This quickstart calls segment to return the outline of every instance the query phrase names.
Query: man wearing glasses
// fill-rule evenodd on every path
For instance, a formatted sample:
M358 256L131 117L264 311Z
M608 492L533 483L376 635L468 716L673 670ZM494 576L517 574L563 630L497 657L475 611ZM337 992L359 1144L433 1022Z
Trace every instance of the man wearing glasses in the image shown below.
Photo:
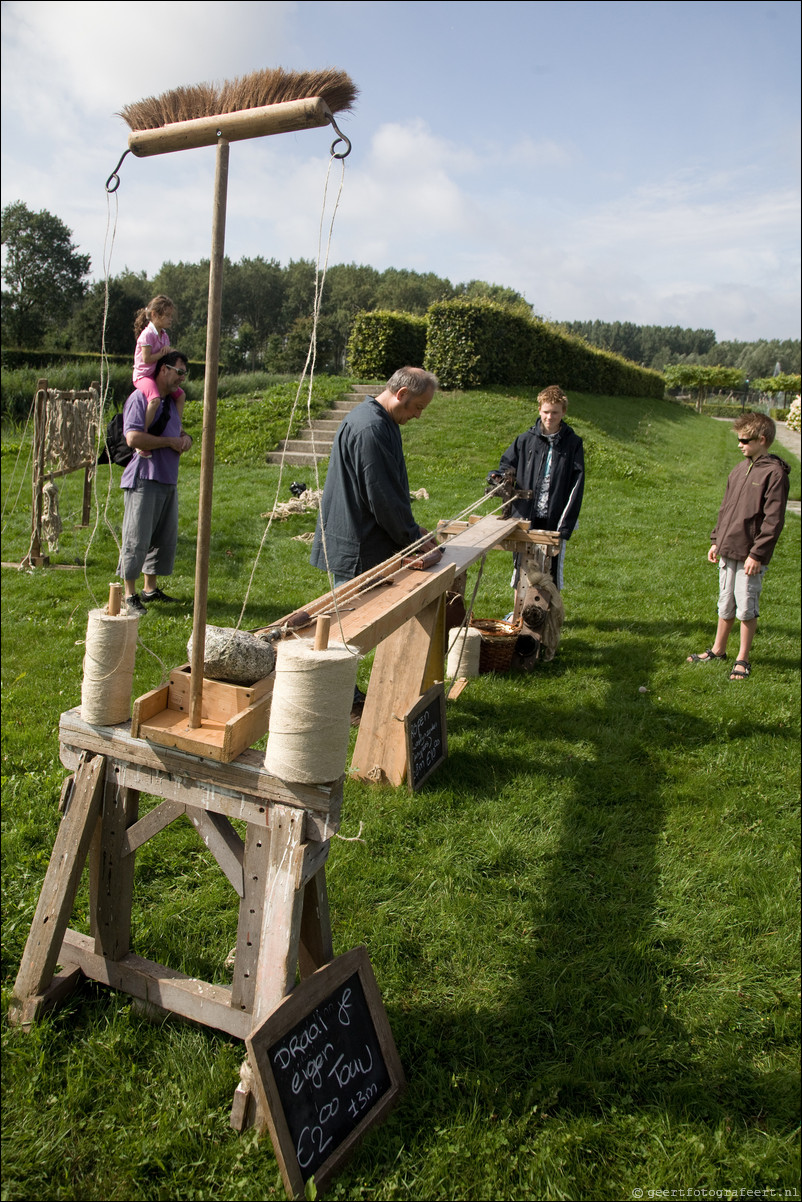
M127 443L134 451L147 453L134 455L123 472L121 487L124 491L124 510L121 553L117 571L124 581L126 611L131 614L147 613L144 602L173 600L159 588L158 577L171 574L174 564L178 527L177 483L180 456L192 447L192 439L183 428L182 417L185 397L179 387L187 377L188 365L186 357L180 351L170 351L157 364L154 380L162 403L152 422L147 419L148 399L138 388L129 396L124 408L124 432ZM136 587L140 573L144 574L144 588L141 598ZM177 389L180 393L179 400L172 397Z
M687 663L702 663L726 659L727 642L736 618L740 623L740 642L738 656L729 675L730 680L747 680L751 673L750 651L756 629L763 578L784 524L789 488L790 466L777 455L768 453L777 433L774 421L766 415L746 411L733 422L743 460L730 473L716 524L711 534L711 546L707 556L710 563L719 564L718 625L713 645L702 653L688 656Z

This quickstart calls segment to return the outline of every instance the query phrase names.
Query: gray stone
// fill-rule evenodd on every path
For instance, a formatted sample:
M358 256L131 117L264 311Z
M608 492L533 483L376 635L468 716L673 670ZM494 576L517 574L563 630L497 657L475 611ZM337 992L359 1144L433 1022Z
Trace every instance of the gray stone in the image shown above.
M212 626L206 626L204 674L209 679L226 681L236 684L249 686L269 675L275 669L276 653L273 643L250 632ZM186 646L190 660L192 653L192 636Z

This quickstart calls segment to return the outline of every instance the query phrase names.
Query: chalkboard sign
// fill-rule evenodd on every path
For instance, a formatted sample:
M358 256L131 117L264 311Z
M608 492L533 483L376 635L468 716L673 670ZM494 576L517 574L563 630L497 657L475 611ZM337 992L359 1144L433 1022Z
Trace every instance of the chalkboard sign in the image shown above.
M414 792L447 757L445 701L444 685L440 681L424 694L406 716L405 723L407 750L407 769L409 786Z
M268 1124L287 1193L291 1198L303 1198L306 1183L313 1175L319 1192L350 1153L362 1135L385 1115L404 1087L403 1072L365 947L344 954L306 978L246 1040L255 1079L255 1089Z

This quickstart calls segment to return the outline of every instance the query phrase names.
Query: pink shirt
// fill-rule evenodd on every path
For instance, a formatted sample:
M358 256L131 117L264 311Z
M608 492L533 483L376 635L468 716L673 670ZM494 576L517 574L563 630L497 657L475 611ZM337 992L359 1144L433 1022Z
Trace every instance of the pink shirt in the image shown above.
M152 354L156 354L171 343L169 331L165 330L160 333L151 321L140 335L137 341L134 361L133 380L135 384L144 377L154 377L157 363L145 364L143 356L143 347L147 346Z

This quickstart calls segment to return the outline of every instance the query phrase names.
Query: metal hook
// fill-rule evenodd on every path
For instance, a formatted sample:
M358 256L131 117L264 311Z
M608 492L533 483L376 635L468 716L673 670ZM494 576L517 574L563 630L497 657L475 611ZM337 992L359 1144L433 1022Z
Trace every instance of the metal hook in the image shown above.
M121 182L118 173L124 159L130 151L130 147L123 154L114 170L108 178L105 185L107 192L112 193L117 190ZM112 180L116 180L116 183L112 184Z
M345 134L339 129L333 116L329 116L330 123L339 136L332 144L330 150L331 157L341 160L347 157L350 153L352 148L352 144ZM348 147L344 151L335 153L335 148L341 141Z

